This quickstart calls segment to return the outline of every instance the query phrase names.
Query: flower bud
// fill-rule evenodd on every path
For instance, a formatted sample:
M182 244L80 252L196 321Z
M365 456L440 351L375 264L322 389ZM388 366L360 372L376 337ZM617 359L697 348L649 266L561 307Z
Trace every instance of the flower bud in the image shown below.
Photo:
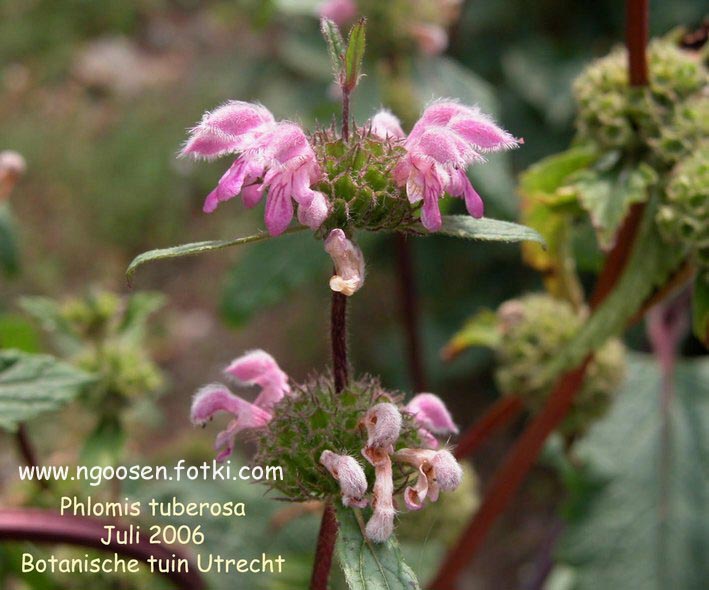
M367 490L367 480L363 469L359 463L352 457L347 455L340 455L328 450L326 450L321 453L320 462L329 472L339 484L342 492L342 502L344 506L351 507L364 508L367 504L367 500L363 498Z
M364 283L365 271L364 257L359 247L347 238L343 230L336 228L331 231L324 243L325 250L332 258L336 273L330 280L330 288L334 291L350 296L360 289Z
M424 442L431 448L437 448L438 444L434 434L444 436L450 434L457 434L458 430L448 410L442 400L436 395L429 393L422 393L415 396L406 406L406 410L413 415L415 421L420 427L419 434Z
M369 409L362 420L368 435L367 445L363 452L366 458L372 463L376 465L381 455L393 452L393 446L399 438L402 424L402 417L397 407L393 404L384 402L377 404Z

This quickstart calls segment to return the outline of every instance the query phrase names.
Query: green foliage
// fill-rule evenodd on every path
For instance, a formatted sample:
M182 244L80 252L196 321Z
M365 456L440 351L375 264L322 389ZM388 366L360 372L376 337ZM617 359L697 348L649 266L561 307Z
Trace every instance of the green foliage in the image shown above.
M344 82L343 87L349 91L353 90L356 86L362 74L362 65L366 43L366 23L365 19L361 19L351 29L349 34L347 48L345 55L344 66Z
M161 260L196 255L226 248L265 240L271 237L267 232L262 231L258 233L250 236L228 240L214 240L185 244L173 247L151 250L143 253L134 258L126 270L126 277L130 283L138 267L146 263ZM306 228L296 227L286 231L290 232L301 231Z
M705 142L694 154L679 163L672 173L665 192L663 202L658 211L657 220L663 238L670 244L685 248L695 253L700 267L709 268L709 142Z
M342 60L345 53L345 47L344 40L338 27L334 22L324 17L321 21L321 32L326 42L330 59L332 69L335 79L339 78L340 73L342 66Z
M20 264L15 225L8 203L0 203L0 269L5 276L12 277L18 274Z
M398 543L393 536L384 544L375 544L367 541L362 534L361 519L357 518L354 510L338 506L337 513L339 532L336 547L336 553L350 590L416 590L420 587L414 573L403 560Z
M227 275L221 298L221 312L229 323L235 326L245 326L254 314L276 304L285 299L297 289L307 283L319 280L323 284L332 265L330 258L324 251L322 242L313 238L308 232L295 235L281 237L277 240L267 240L248 248Z
M350 383L342 393L336 393L330 376L320 376L296 387L292 395L285 397L275 408L273 418L266 427L256 432L258 450L254 459L255 464L266 466L282 466L285 473L283 480L272 482L273 487L288 499L302 501L332 497L336 502L340 502L340 489L338 484L320 464L320 457L324 449L359 458L366 441L365 433L360 426L360 422L369 408L379 401L402 402L402 395L384 390L378 380L368 377ZM398 448L416 448L421 446L416 427L410 415L405 413L401 434L397 443ZM402 485L406 480L408 473L399 469L394 472L396 486ZM368 481L374 481L373 467L368 463L364 466Z
M709 576L705 557L709 548L709 525L706 512L709 451L705 434L709 418L709 364L704 360L680 362L674 375L675 395L669 398L665 413L661 399L661 378L656 363L649 357L635 356L632 360L628 377L610 414L595 426L575 448L575 455L586 475L587 487L591 488L591 500L585 512L570 522L562 538L557 557L560 562L573 568L574 589L621 588L629 590L650 590L668 588L702 588Z
M519 242L524 241L531 241L544 244L543 238L534 230L519 224L487 218L475 219L467 215L444 215L442 226L438 233L459 238L484 241Z
M466 321L462 328L454 334L447 344L442 354L447 360L452 358L471 347L475 347L480 346L490 348L496 348L500 342L500 333L498 329L498 318L496 313L489 309L482 309L477 313Z
M14 431L18 424L47 412L55 411L76 397L84 387L92 382L92 376L48 355L29 354L14 350L2 350L0 354L0 428Z

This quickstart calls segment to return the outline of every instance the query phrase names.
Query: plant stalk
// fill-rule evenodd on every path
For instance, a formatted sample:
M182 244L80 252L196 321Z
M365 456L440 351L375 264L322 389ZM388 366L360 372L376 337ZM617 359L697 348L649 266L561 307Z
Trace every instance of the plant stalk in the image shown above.
M509 423L524 410L521 398L514 396L503 396L498 400L463 434L455 448L455 457L460 460L469 456L477 450L490 436Z
M21 423L18 427L16 434L16 440L19 451L26 465L33 467L38 467L39 463L35 449L29 436L29 434L25 424ZM49 482L46 480L37 478L35 481L43 489L49 489Z
M335 543L337 538L338 526L334 508L330 502L326 502L319 532L312 575L310 589L313 590L327 590L330 571L332 564Z

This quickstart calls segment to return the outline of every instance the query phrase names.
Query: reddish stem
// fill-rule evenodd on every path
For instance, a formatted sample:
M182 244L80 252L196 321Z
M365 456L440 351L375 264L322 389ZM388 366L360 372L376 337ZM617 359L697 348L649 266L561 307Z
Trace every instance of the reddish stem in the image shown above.
M514 396L504 396L497 400L462 436L455 450L456 459L462 459L474 453L481 444L486 441L489 437L514 419L523 410L523 404L521 398Z
M517 441L498 470L485 497L483 504L462 536L459 544L449 553L431 586L434 590L453 590L459 574L473 556L497 518L506 508L537 458L548 436L565 417L571 405L574 395L581 385L589 359L587 359L582 366L565 375L552 393L547 404Z
M329 576L332 564L333 553L338 531L338 525L332 504L329 501L325 506L320 528L316 549L315 558L310 587L311 590L327 590Z
M427 390L425 373L422 358L419 319L419 309L413 261L413 254L410 242L404 234L396 232L395 236L401 308L401 313L407 341L407 355L412 384L416 392L421 392Z
M146 540L126 545L116 543L114 534L110 544L105 544L100 541L106 536L105 525L114 525L119 532L127 529L113 522L102 521L91 518L68 515L63 516L55 512L36 509L0 509L0 541L27 541L45 543L59 543L75 545L115 553L128 558L134 558L146 563L150 557L172 563L175 559L183 557L175 547L149 544ZM181 588L188 590L203 590L206 586L193 563L186 571L176 571L163 574Z
M18 427L16 434L16 439L19 451L26 465L33 467L38 467L39 464L36 453L25 424L21 423ZM49 489L49 481L39 478L35 480L42 489Z
M347 297L341 293L337 292L332 292L331 317L331 335L332 355L334 379L335 390L339 393L344 389L348 381L347 337L346 328Z
M648 0L627 0L626 5L626 43L628 51L628 61L629 79L631 86L644 86L648 84L648 72L646 48L648 43L649 29L649 15Z

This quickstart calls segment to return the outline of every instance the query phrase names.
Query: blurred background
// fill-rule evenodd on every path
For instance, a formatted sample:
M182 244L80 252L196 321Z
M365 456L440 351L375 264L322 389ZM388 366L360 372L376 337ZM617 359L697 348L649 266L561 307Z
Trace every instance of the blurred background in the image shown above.
M0 149L18 150L26 160L27 172L11 196L13 239L0 239L0 255L9 263L0 285L0 345L58 353L56 345L18 303L25 296L40 296L61 301L100 289L129 294L123 272L132 258L144 250L186 242L248 235L262 227L262 207L246 212L235 199L210 216L201 212L202 201L229 162L195 163L175 158L187 131L205 111L231 98L262 102L279 118L291 118L310 128L328 124L339 109L331 88L330 67L316 19L320 2L303 0L0 0ZM132 461L174 461L178 456L207 457L215 429L193 430L188 419L189 398L199 386L218 377L222 366L247 349L262 348L270 352L296 381L328 364L329 260L311 236L295 235L239 249L151 265L139 270L133 291L158 291L166 297L144 337L162 376L158 400L135 400L125 415L125 453ZM623 3L504 0L467 0L450 26L447 48L439 55L424 51L412 58L412 91L421 105L440 95L480 104L526 144L514 153L490 157L490 165L470 170L491 218L517 219L516 174L534 161L565 148L572 137L573 104L569 86L584 64L623 41ZM446 399L462 430L495 398L490 353L476 349L444 363L440 351L469 315L524 292L541 289L541 278L522 265L518 245L480 244L438 237L410 239L418 300L426 387ZM387 387L413 393L402 325L395 241L391 235L377 234L361 238L369 268L366 286L351 302L351 359L358 373L379 374ZM519 588L524 586L564 493L556 470L541 464L469 573L477 588ZM38 452L46 463L72 463L94 422L79 410L47 416L29 424ZM700 25L706 5L699 0L651 2L651 34L663 34L675 27ZM262 547L288 546L307 574L316 519L309 517L286 526L276 541L265 529ZM24 502L28 491L16 481L14 445L9 435L0 434L0 505ZM354 114L362 124L384 102L379 69L372 63L362 88L354 95ZM509 442L503 436L484 447L474 462L484 482ZM212 539L229 545L224 551L243 552L248 544L239 526L216 523ZM413 567L429 573L442 543L423 540L410 558ZM267 516L279 510L253 486L238 491ZM183 496L233 497L234 490L215 488L176 491ZM0 563L8 584L21 584L11 576L9 550ZM170 494L170 490L150 488L125 490L138 495ZM70 579L47 581L47 587L79 587ZM631 336L636 349L646 348L641 329ZM296 582L270 581L265 587L299 587ZM581 269L592 276L597 258Z

